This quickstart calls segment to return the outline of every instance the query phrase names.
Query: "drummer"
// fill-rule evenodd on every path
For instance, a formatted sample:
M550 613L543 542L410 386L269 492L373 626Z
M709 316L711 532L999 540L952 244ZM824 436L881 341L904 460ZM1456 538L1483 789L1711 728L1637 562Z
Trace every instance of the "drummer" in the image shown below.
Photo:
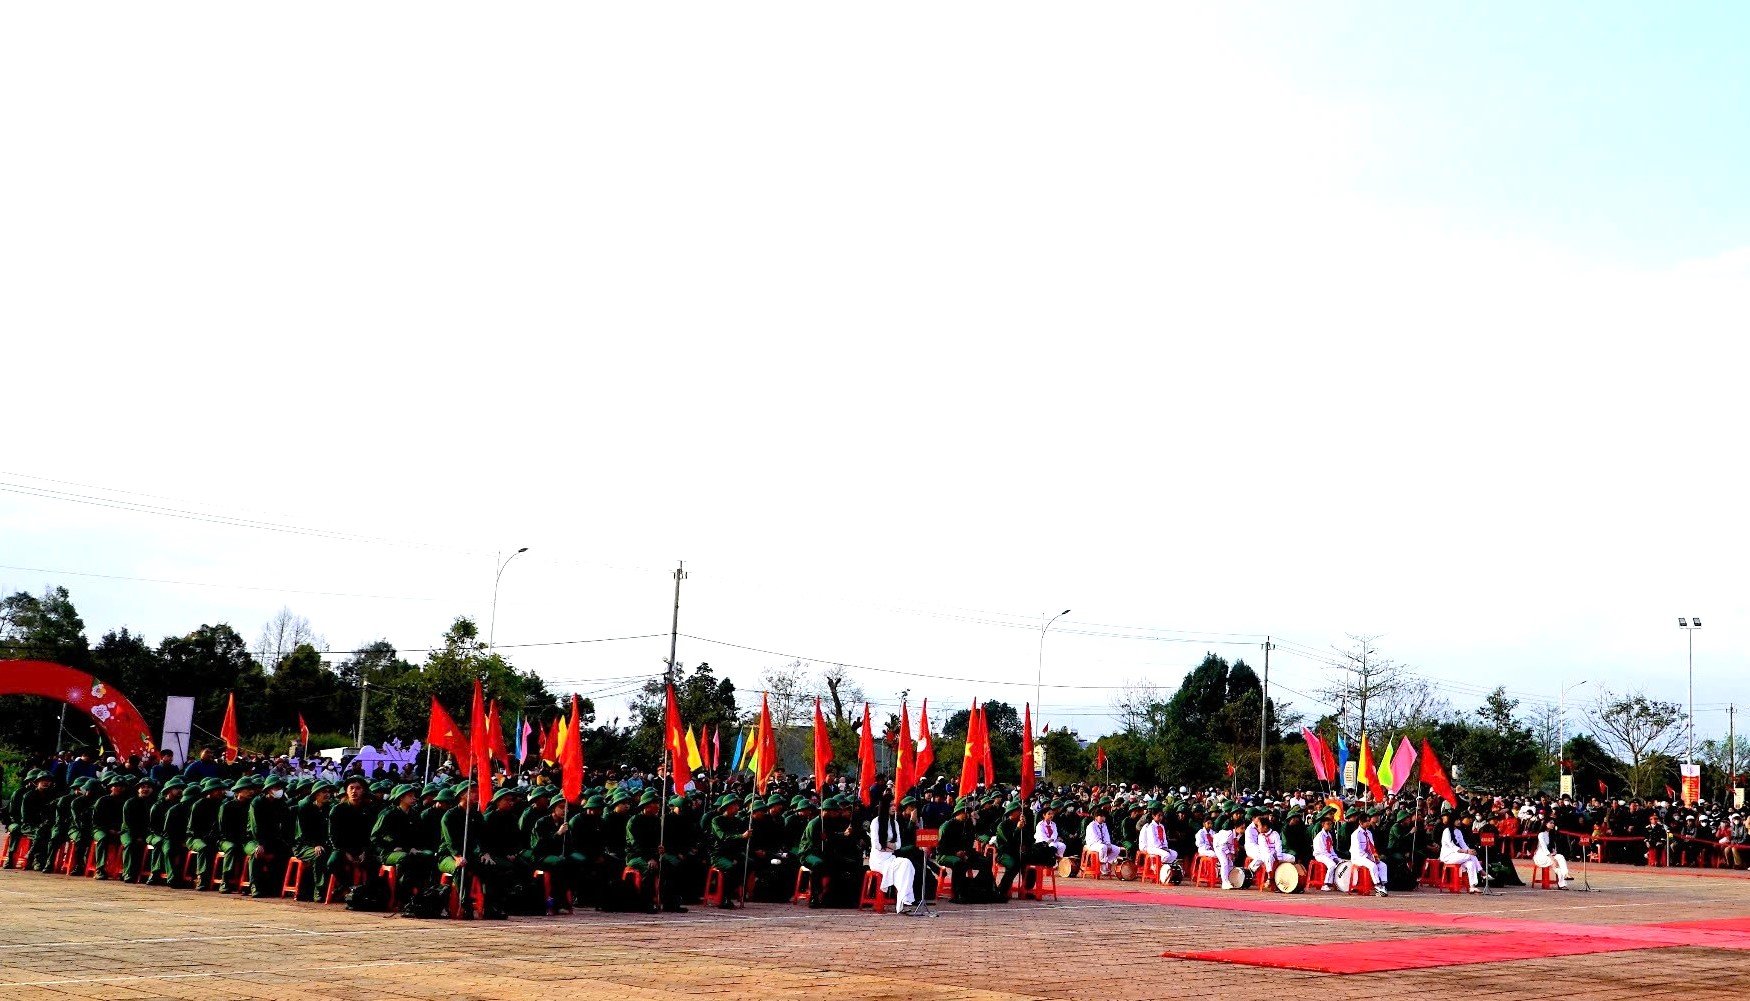
M1103 800L1095 808L1093 818L1086 827L1084 837L1084 851L1091 850L1098 852L1101 875L1109 875L1113 864L1119 861L1122 851L1113 841L1108 824L1108 808Z
M1235 815L1229 819L1227 829L1218 832L1214 838L1214 850L1218 863L1220 884L1223 889L1236 889L1230 878L1230 874L1234 868L1242 839L1242 831L1246 825L1242 817Z
M1148 819L1139 832L1138 855L1139 862L1150 856L1160 859L1159 881L1164 884L1169 884L1170 867L1177 862L1178 853L1168 847L1162 809L1156 807L1148 810Z
M1257 870L1259 879L1267 879L1277 865L1284 862L1291 863L1296 861L1295 856L1283 849L1280 833L1274 830L1269 813L1259 811L1253 820L1252 826L1246 830L1246 840L1247 868Z
M1323 882L1321 888L1321 892L1330 892L1335 889L1337 869L1343 860L1337 853L1337 846L1334 830L1334 811L1328 807L1318 818L1318 829L1312 839L1312 857L1324 867Z
M1379 852L1375 841L1373 828L1375 815L1362 810L1357 817L1358 825L1351 837L1350 850L1350 861L1353 866L1367 870L1372 877L1375 895L1382 897L1388 896L1387 882L1388 874L1387 864Z

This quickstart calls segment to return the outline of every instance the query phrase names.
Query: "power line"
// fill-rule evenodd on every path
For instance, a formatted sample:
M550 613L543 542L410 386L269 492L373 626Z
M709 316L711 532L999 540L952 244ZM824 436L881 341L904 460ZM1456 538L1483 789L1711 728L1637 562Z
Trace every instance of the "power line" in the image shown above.
M80 577L231 590L240 590L315 596L409 601L432 601L429 597L340 592L232 584L227 584L139 577L81 571L0 564L0 569L56 575L63 575Z

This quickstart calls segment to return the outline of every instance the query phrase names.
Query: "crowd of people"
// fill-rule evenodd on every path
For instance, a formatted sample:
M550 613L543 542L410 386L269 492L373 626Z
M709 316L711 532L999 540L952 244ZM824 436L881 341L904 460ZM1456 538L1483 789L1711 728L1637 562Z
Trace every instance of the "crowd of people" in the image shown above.
M1133 876L1179 883L1193 867L1207 867L1218 886L1234 888L1265 878L1287 862L1322 892L1368 884L1377 895L1415 888L1433 868L1471 890L1521 882L1514 858L1529 858L1565 887L1571 859L1659 865L1750 865L1750 820L1709 804L1548 796L1406 796L1373 805L1315 790L1281 793L1095 783L1040 788L1028 797L1004 786L961 792L944 776L903 791L832 775L823 786L779 771L758 791L748 776L691 775L678 791L666 778L627 767L589 771L582 795L567 801L543 765L478 786L440 765L428 779L402 767L370 775L335 763L248 755L228 763L211 747L183 766L170 754L121 762L86 751L36 763L4 805L6 868L94 874L94 878L260 897L341 898L362 909L394 908L414 916L469 912L486 918L571 907L678 912L701 903L732 908L753 901L806 903L811 907L858 907L874 892L891 898L898 913L923 913L939 895L963 904L1004 903L1052 870L1064 875Z

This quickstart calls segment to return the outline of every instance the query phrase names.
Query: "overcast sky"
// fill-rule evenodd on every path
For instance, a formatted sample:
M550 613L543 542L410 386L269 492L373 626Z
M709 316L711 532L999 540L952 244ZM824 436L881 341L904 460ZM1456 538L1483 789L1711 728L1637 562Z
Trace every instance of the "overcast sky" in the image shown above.
M496 552L531 547L504 572L496 635L515 663L605 700L663 666L676 560L686 559L679 659L710 661L746 689L791 655L848 664L879 705L928 696L943 713L973 697L1031 701L1042 614L1072 608L1047 641L1044 716L1093 736L1110 729L1110 686L1148 677L1170 688L1208 650L1257 662L1264 633L1317 653L1357 632L1438 682L1460 709L1496 683L1535 701L1579 680L1684 700L1684 615L1695 615L1698 730L1722 733L1727 702L1750 702L1743 455L1750 215L1744 4L1247 5L1239 14L1162 4L381 5L12 6L0 24L0 361L7 430L0 474L0 586L70 588L93 637L122 624L156 637L226 620L250 639L282 604L308 617L338 651L384 637L408 651L430 646L456 614L490 618ZM1309 716L1325 672L1315 658L1278 650L1271 678Z

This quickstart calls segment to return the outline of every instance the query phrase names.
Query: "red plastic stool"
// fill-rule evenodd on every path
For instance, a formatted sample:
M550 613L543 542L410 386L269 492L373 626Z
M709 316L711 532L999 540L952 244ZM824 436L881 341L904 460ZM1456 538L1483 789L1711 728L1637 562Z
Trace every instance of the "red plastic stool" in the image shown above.
M1314 886L1323 886L1329 874L1326 865L1315 857L1308 864L1307 885L1304 889L1309 890Z
M724 880L725 874L714 866L708 870L704 886L703 901L704 906L719 906L724 902L726 893ZM742 899L745 904L745 894Z
M859 899L859 908L872 907L874 913L882 913L885 906L885 895L881 888L882 876L880 872L873 870L866 870L862 883Z
M1220 872L1218 859L1212 856L1199 855L1194 858L1192 870L1192 884L1193 888L1200 887L1217 888L1220 883Z
M304 868L304 863L302 859L292 855L287 861L284 881L282 885L281 898L289 896L296 900L300 891Z
M1273 892L1275 888L1272 877L1274 870L1273 866L1267 867L1261 865L1257 871L1256 883L1258 892Z
M1138 876L1141 880L1158 882L1162 864L1161 857L1151 854L1144 854L1140 860Z
M797 871L796 882L790 900L790 904L807 903L811 899L808 887L808 877L811 873L810 869L805 866L799 865Z
M364 872L357 864L347 863L341 867L341 871L330 871L323 895L323 904L333 903L338 890L343 903L345 890L364 882ZM346 874L347 882L343 888L341 882L342 872Z
M1435 857L1424 860L1418 882L1422 885L1434 886L1443 888L1445 884L1445 864Z
M27 835L19 835L9 840L4 857L4 864L6 868L21 868L28 859L33 840Z
M1023 868L1022 879L1017 880L1014 885L1019 888L1020 896L1024 899L1042 901L1048 893L1054 901L1058 898L1055 866L1037 865L1030 865ZM1032 889L1024 887L1025 876L1030 873L1034 876ZM1158 874L1159 867L1157 858L1156 870ZM1049 879L1049 888L1046 887Z
M540 880L543 888L543 896L549 915L562 910L566 913L573 913L573 907L569 888L561 886L561 896L555 896L551 872L540 869L536 869L531 872L532 877Z
M1534 866L1533 878L1530 885L1543 889L1551 889L1555 884L1553 866Z
M1096 880L1101 879L1101 852L1097 849L1085 849L1081 854L1078 869L1078 877L1089 878Z
M448 910L451 918L461 918L463 895L451 873L443 873L440 880L440 888L450 890ZM471 917L478 918L483 913L485 902L484 888L479 879L471 877L465 881L472 907Z
M1374 893L1374 882L1372 872L1370 868L1358 865L1352 865L1353 880L1349 892L1358 895L1368 895Z
M632 883L635 891L642 894L642 875L640 871L631 867L625 867L621 875L622 882L629 879Z
M388 888L387 910L392 912L397 910L399 905L398 892L397 867L393 865L379 865L379 878L386 880Z
M1465 893L1469 888L1469 883L1463 865L1446 865L1443 877L1445 889L1452 893Z
M122 851L119 841L106 841L102 843L100 852L98 845L94 843L86 869L86 875L94 877L101 871L108 877L113 879L121 877L123 866Z

